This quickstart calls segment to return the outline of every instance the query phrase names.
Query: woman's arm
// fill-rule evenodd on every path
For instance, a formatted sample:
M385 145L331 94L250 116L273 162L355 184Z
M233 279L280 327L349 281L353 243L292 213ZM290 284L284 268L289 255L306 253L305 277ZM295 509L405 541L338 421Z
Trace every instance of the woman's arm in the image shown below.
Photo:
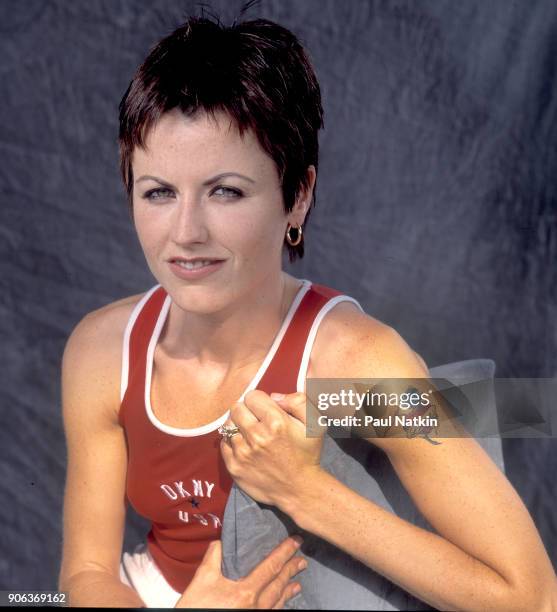
M86 316L73 331L65 347L62 364L62 406L67 448L67 473L64 500L63 535L63 551L58 588L69 593L69 606L144 607L144 603L134 590L120 581L119 566L123 540L125 513L125 486L127 455L124 433L117 422L119 394L120 351L115 347L112 351L114 331L110 319L114 312L97 311Z
M245 404L234 406L231 419L240 426L243 436L233 436L230 446L223 444L223 455L232 474L243 488L257 500L276 505L292 517L299 526L333 543L421 599L440 609L475 610L550 610L557 586L555 574L531 517L509 482L472 438L444 438L441 445L433 445L421 438L375 438L370 440L386 452L399 477L419 509L438 534L433 534L411 524L358 495L320 468L318 462L318 440L305 438L305 430L300 421L279 410L277 404L258 390L245 398ZM348 378L424 378L427 373L414 354L394 330L374 328L373 339L365 327L359 329L351 322L351 342L335 342L335 357L314 376ZM294 401L284 408L301 420L305 419L305 406Z
M453 440L460 448L431 447L425 440L415 440L417 453L389 454L397 473L424 515L440 536L419 528L360 496L327 473L306 475L305 486L300 488L299 495L282 498L282 510L291 516L300 527L325 539L346 551L417 597L442 610L552 610L549 605L551 589L555 589L555 576L531 518L515 492L480 448L472 450L467 440ZM436 457L419 458L418 444L440 454Z

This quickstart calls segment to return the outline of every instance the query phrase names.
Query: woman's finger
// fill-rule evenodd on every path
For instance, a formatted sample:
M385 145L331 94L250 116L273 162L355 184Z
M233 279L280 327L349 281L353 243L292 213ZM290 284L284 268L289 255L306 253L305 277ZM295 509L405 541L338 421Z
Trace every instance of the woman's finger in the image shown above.
M237 449L243 443L240 441L246 442L243 438L243 430L236 421L232 419L232 413L227 420L221 428L219 428L219 432L222 436L223 441L231 447Z
M301 392L295 392L297 393L288 394L279 399L274 399L272 394L271 393L271 398L275 400L284 411L298 420L305 425L306 423L306 395Z
M260 422L254 414L243 404L237 403L231 410L231 416L234 422L239 429L241 434L247 443L251 445L253 441L252 436L253 431ZM233 438L237 438L236 434Z
M261 422L268 423L277 418L281 418L283 416L283 412L279 408L274 400L272 400L268 394L260 390L252 390L244 397L244 403L247 409Z
M224 438L225 445L232 449L233 454L238 458L238 451L241 451L242 449L247 450L248 445L243 431L241 428L238 432Z
M280 544L261 562L244 579L247 584L257 592L260 593L281 574L285 566L297 552L301 545L302 539L298 536L290 536Z
M230 419L239 426L246 426L255 424L259 422L259 420L253 412L249 410L244 402L235 402L230 411Z
M273 608L282 603L281 608L288 597L290 580L307 567L307 562L303 557L295 556L286 563L277 577L263 589L259 599L260 607L267 608ZM296 593L293 593L289 596L291 597Z
M285 602L300 593L302 589L301 585L297 581L292 583L288 584L284 590L282 595L278 602L274 605L273 605L272 609L283 609Z
M221 441L220 446L221 454L228 470L231 471L231 467L233 458L233 451L231 445L223 438Z

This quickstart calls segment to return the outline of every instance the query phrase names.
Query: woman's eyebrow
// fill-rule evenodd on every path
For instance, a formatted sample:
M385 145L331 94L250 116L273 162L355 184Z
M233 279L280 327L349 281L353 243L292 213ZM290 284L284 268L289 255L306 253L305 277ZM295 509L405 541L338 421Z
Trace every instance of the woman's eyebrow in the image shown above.
M234 172L226 172L215 176L209 179L203 183L204 187L210 185L218 181L223 178L230 176L235 176L255 184L255 180L251 179L251 178L241 174Z
M235 172L226 172L217 175L207 180L203 184L203 186L208 186L218 181L223 178L230 176L235 176L255 184L255 181L249 177ZM175 189L175 187L166 181L158 177L150 175L143 175L136 180L135 183L138 183L145 180L153 180L169 188Z

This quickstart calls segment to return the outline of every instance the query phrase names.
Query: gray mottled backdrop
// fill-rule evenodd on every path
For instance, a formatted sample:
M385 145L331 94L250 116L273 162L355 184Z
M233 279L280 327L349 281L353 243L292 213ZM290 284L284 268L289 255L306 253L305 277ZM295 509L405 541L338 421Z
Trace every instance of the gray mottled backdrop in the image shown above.
M369 313L394 326L430 365L474 357L494 358L499 376L545 377L557 375L556 290L557 106L557 3L553 0L425 0L417 1L269 0L248 13L248 17L266 17L291 28L308 47L322 86L325 114L316 207L307 230L307 257L291 270L294 274L333 286L358 298ZM156 41L197 8L194 3L174 0L27 0L20 2L0 1L0 49L1 329L0 530L0 588L55 589L60 560L62 508L66 458L60 407L60 361L70 331L86 312L154 285L128 217L117 165L117 106L137 65ZM528 439L504 441L508 475L528 507L557 566L556 441ZM206 3L227 21L237 14L241 1ZM147 525L132 516L126 535L127 549L140 539Z

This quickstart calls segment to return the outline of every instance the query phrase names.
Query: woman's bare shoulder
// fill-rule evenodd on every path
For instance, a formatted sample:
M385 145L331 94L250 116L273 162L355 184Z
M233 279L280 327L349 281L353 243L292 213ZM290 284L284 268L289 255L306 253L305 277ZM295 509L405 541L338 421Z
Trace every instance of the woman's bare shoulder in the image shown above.
M315 377L329 378L371 378L387 376L403 376L405 362L417 363L420 369L427 370L426 364L420 356L411 349L395 328L362 311L352 302L345 301L334 306L323 319L317 333L311 356L311 375ZM400 363L400 372L396 373L392 368L395 363Z
M134 308L145 294L144 292L114 301L90 312L86 314L76 326L72 332L72 336L76 335L83 336L87 343L92 343L102 349L107 349L111 348L123 339L123 335L130 316Z
M62 365L63 386L70 390L79 385L80 393L83 386L83 393L103 396L105 405L109 406L113 417L118 417L123 340L126 327L134 307L145 294L143 293L120 299L87 313L76 325L68 338L64 350Z

